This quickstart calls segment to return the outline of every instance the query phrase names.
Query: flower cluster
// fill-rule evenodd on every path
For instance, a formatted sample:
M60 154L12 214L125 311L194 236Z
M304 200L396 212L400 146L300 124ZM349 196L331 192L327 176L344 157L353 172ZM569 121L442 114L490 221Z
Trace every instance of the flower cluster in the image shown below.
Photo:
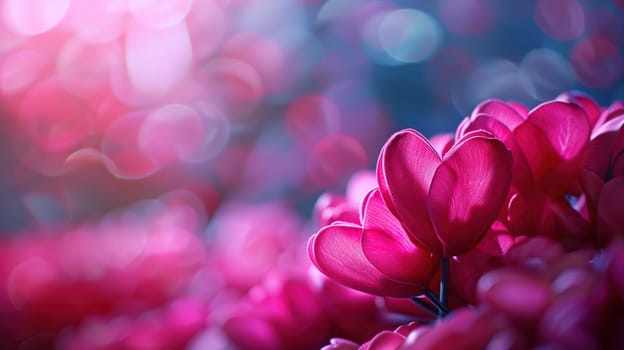
M624 105L618 102L603 110L590 97L575 92L561 95L530 110L520 104L489 100L478 105L469 117L463 120L454 134L439 135L429 140L415 130L408 129L397 132L383 146L378 159L374 188L362 196L359 205L346 206L339 200L322 200L317 208L326 220L323 227L308 241L310 259L325 275L352 288L380 296L409 298L417 305L440 318L434 323L406 324L392 331L383 331L361 346L343 339L333 339L326 349L465 349L501 348L520 349L539 347L575 349L620 348L624 342L620 330L624 320L619 312L624 304L621 282L621 253L624 246L624 211L619 203L624 190Z
M306 238L301 218L284 204L277 202L254 204L232 201L225 203L212 218L204 241L200 232L206 224L201 201L189 192L176 191L110 214L98 221L52 232L30 232L22 237L0 241L0 347L8 349L63 349L67 350L144 349L318 349L335 336L362 342L383 330L398 327L405 318L396 318L400 312L422 317L422 312L395 300L389 300L383 308L375 296L351 289L325 277L312 267L305 253Z

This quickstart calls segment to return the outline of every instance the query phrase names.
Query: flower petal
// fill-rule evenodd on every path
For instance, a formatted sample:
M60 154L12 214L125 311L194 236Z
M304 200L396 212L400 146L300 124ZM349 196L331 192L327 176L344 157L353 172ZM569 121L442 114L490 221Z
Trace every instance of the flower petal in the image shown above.
M441 134L437 134L430 138L430 142L432 146L436 151L439 154L443 156L446 152L450 150L454 143L454 135L451 133L443 133Z
M347 286L370 294L403 297L411 296L420 293L420 288L410 285L403 284L392 281L383 276L365 257L360 244L362 227L345 224L336 224L323 228L311 238L308 244L312 245L311 252L311 260L321 272Z
M624 102L616 101L607 109L603 111L600 115L598 119L594 124L594 130L600 127L605 123L611 120L624 115Z
M583 170L580 180L580 184L585 196L584 199L585 200L584 204L588 211L589 216L593 221L595 218L597 205L599 197L604 185L604 180L594 173L587 170Z
M406 338L402 335L391 331L386 330L379 333L370 341L368 345L368 349L373 350L397 350L402 345Z
M586 113L575 104L554 101L542 104L531 111L527 120L537 126L542 130L547 137L553 149L564 159L570 159L574 158L581 152L588 142L590 133L590 128Z
M604 186L599 199L597 207L598 216L597 229L597 235L603 239L607 239L613 237L624 237L624 212L622 204L622 198L624 198L624 177L618 177L606 183Z
M536 322L550 303L552 298L550 287L546 282L526 273L509 269L510 270L498 270L485 274L479 281L477 287L480 299L485 303L515 320L526 322Z
M472 117L482 114L490 115L511 130L513 130L520 124L524 122L524 119L520 113L513 107L499 100L492 99L483 102L478 105L475 108L472 113Z
M601 114L601 110L599 105L590 96L578 91L574 91L561 94L555 99L560 101L571 102L578 104L586 113L591 126L595 126Z
M430 144L427 139L415 130L405 129L393 135L384 146L381 153L377 171L380 190L384 200L390 209L400 220L408 233L421 244L434 253L441 253L441 246L434 232L427 210L426 201L433 175L441 162L440 157Z
M364 197L373 189L377 187L377 181L375 173L368 171L360 171L355 173L351 176L347 185L346 192L346 196L349 201L359 206Z
M438 236L444 247L443 253L446 257L462 254L477 244L497 216L506 198L510 186L512 161L510 153L502 142L494 138L488 138L480 136L470 136L466 139L461 141L448 153L443 162L438 168L433 178L428 198L428 208Z
M531 111L526 122L517 127L514 131L518 145L521 147L530 166L537 186L554 196L559 196L567 192L572 184L577 181L585 159L590 132L589 123L584 111L576 104L557 101L553 101L542 104Z
M532 186L533 180L530 167L525 156L517 142L511 130L503 123L491 116L484 114L479 114L473 118L469 126L466 127L466 133L478 130L485 130L489 132L504 143L511 152L513 157L512 174L512 182L517 188L524 189Z
M434 261L432 253L414 244L399 222L385 205L379 191L375 190L370 197L365 210L363 226L364 230L362 236L362 249L365 256L381 273L393 280L404 283L411 283L425 287L432 277Z
M320 226L326 226L338 221L343 221L358 224L360 223L358 209L356 205L352 203L342 196L329 193L323 193L318 199L314 208L314 214Z

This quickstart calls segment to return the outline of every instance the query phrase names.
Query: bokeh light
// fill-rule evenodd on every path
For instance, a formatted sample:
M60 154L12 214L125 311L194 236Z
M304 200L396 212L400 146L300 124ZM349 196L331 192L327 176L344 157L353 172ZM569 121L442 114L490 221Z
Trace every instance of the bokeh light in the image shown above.
M3 6L3 15L6 25L17 34L28 36L37 35L49 31L61 22L66 13L71 0L54 0L50 1L32 0L25 0L21 1L15 0L5 0Z

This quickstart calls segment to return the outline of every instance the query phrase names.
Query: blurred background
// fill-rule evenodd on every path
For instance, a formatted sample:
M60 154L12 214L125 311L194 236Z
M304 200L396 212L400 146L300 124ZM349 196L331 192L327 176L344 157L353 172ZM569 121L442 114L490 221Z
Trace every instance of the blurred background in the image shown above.
M521 102L531 107L572 88L589 93L604 106L624 97L623 71L624 13L621 1L542 0L538 1L450 0L433 1L193 0L5 0L1 2L0 41L0 156L3 164L0 174L0 228L5 234L37 225L49 225L93 219L112 209L176 189L190 190L212 211L224 197L239 196L256 199L283 198L306 211L321 191L340 188L353 170L373 166L382 142L395 130L406 127L416 128L427 136L451 130L481 100L492 97Z
M92 266L80 273L92 274L111 264L134 280L153 259L210 259L212 253L193 251L204 245L244 241L243 233L257 226L272 232L277 221L304 238L315 230L311 211L318 195L326 191L342 192L353 172L374 167L380 147L393 131L410 126L428 136L453 130L478 102L488 98L518 101L530 108L571 89L588 93L604 106L624 98L624 0L445 0L435 1L303 0L1 0L0 7L0 233L6 246L0 272L7 286L0 306L17 313L38 288L49 292L48 276L68 253L73 266ZM89 308L112 295L123 300L121 288L97 301L87 300L75 317L32 328L57 330L81 323L87 313L110 314L110 305L96 312ZM153 300L139 311L168 301L168 297L133 294L136 300ZM172 275L199 278L186 260ZM126 277L119 279L102 279L122 287ZM44 292L41 303L54 299ZM178 277L161 283L179 283ZM20 341L35 333L25 332Z

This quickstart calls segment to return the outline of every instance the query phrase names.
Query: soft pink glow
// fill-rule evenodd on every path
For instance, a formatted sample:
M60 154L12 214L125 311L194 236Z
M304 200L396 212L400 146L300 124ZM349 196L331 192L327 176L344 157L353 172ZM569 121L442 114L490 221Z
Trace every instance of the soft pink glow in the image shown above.
M0 88L3 94L11 94L22 90L34 82L40 75L47 62L44 55L36 51L16 51L3 59L0 66Z
M175 25L183 21L192 6L193 0L129 0L129 8L134 18L139 22L144 25L155 28L161 28Z
M580 36L583 32L585 28L585 16L584 11L580 3L576 0L538 0L535 7L535 19L538 26L548 35L558 40L565 41L571 40Z
M103 135L102 140L101 153L110 161L105 163L109 171L116 176L123 179L143 178L156 172L160 166L158 162L140 151L138 136L141 129L147 117L146 112L135 112L120 117L112 124L108 128Z
M494 8L495 3L489 0L485 1L481 0L445 0L440 2L440 15L443 23L451 33L461 35L477 35L488 31L494 23L495 19Z
M173 26L161 29L146 28L139 24L133 24L128 29L125 42L126 62L129 78L133 87L139 92L153 98L160 98L185 76L190 68L192 60L192 49L187 28L183 22ZM163 52L169 53L164 56Z
M295 100L290 106L286 112L285 121L286 128L290 135L296 142L306 146L312 145L322 138L330 135L338 131L340 126L341 120L340 112L332 99L319 95L307 95Z
M40 34L49 31L59 24L65 15L70 4L70 0L5 0L3 6L3 14L4 20L8 27L16 33L27 36Z
M199 152L206 136L207 131L201 117L198 112L188 106L177 104L171 104L158 109L150 113L143 122L138 134L138 146L142 153L149 155L151 159L161 164L165 164L176 160L189 159Z
M588 86L595 88L604 88L609 87L618 82L624 73L624 66L622 62L622 55L618 49L608 38L600 36L595 36L583 40L577 43L572 50L571 55L571 59L572 67L578 79Z

